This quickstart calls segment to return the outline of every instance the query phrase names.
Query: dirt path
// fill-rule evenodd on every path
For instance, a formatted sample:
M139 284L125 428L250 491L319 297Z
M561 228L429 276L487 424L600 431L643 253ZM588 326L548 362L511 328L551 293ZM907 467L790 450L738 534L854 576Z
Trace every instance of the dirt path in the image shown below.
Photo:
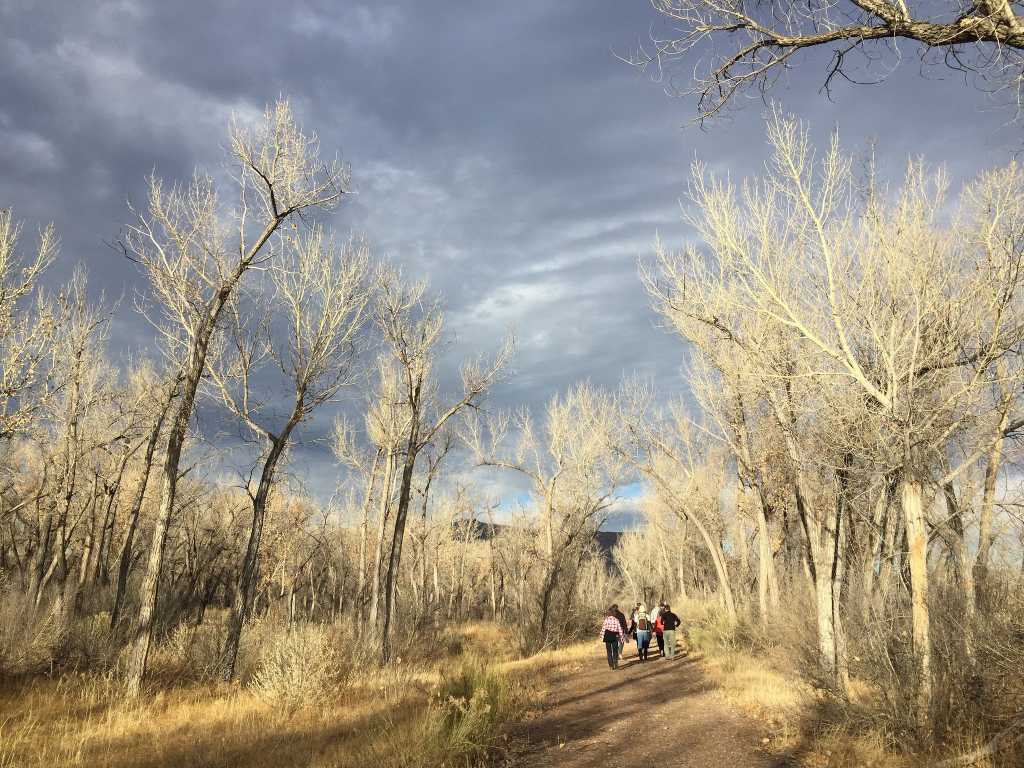
M608 668L602 647L595 646L593 657L556 678L540 711L514 729L512 736L517 744L515 766L534 768L610 768L614 766L649 765L664 768L781 768L786 765L759 749L764 729L732 712L706 681L697 660L685 655L669 660L657 658L656 647L648 661L641 663L636 658L635 645L626 647L626 658L615 672Z

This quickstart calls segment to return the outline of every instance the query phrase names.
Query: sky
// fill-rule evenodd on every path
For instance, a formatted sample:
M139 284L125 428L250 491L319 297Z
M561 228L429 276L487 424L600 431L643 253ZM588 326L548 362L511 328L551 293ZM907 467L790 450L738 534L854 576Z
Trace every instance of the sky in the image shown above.
M491 407L539 407L581 379L609 388L631 374L649 378L666 397L685 396L684 345L660 326L638 278L638 262L651 256L656 235L680 245L691 235L680 219L689 165L698 157L713 170L737 178L759 173L766 158L763 102L751 99L724 119L695 128L693 100L670 97L662 85L616 58L666 26L646 0L519 0L515 3L472 3L465 0L267 3L262 0L63 2L0 0L0 207L11 207L30 232L52 220L62 240L62 258L49 279L60 282L80 262L88 267L92 292L126 298L111 327L111 352L122 364L153 352L151 331L129 306L142 283L134 267L107 245L130 218L126 204L143 202L146 174L186 180L195 168L219 169L229 117L251 118L280 96L288 97L305 128L318 132L324 149L351 164L355 193L328 221L341 232L365 235L378 257L400 263L409 275L424 277L446 302L449 336L441 366L442 391L454 388L460 359L495 350L511 327L519 342L511 376L492 393ZM824 56L808 55L771 93L783 108L805 120L820 140L836 129L852 152L876 142L879 167L896 176L911 155L948 167L954 182L1009 160L1021 146L1022 128L1010 112L951 72L923 68L908 45L885 83L871 87L837 83L830 99L820 91ZM334 415L329 411L303 429L294 464L315 494L329 494L337 473L323 441ZM479 480L507 502L523 492L510 478L489 476Z

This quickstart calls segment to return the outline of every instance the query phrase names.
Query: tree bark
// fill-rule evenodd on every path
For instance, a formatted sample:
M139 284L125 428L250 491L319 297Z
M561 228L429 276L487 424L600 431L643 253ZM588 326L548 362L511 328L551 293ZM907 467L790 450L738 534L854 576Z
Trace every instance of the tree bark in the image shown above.
M887 554L886 545L890 521L890 511L892 490L889 478L883 478L882 486L874 508L871 520L871 527L868 533L861 580L861 616L866 622L870 616L874 596L878 581L875 577L880 575L884 558Z
M1009 402L1004 402L999 423L997 428L996 439L989 452L986 465L981 506L979 517L979 536L977 553L973 568L973 581L976 592L974 601L981 602L986 598L990 556L993 539L992 531L994 506L997 481L1002 465L1002 457L1005 435L1009 419ZM1001 376L1005 366L1001 365L999 369Z
M129 573L134 560L133 551L134 538L137 530L149 477L151 473L155 451L162 431L164 422L175 397L173 390L165 400L151 429L145 452L141 479L130 511L128 527L118 556L119 566L114 600L111 612L110 628L113 632L118 624L123 606Z
M353 609L357 620L361 620L365 602L364 595L366 580L366 554L368 539L369 511L377 475L378 468L382 454L382 450L378 449L375 454L362 507L362 514L360 528L356 597L353 603Z
M415 464L417 456L418 434L416 427L418 420L414 419L413 426L407 445L406 457L403 468L398 505L396 512L393 540L385 580L385 597L382 636L382 658L386 664L392 656L391 631L396 596L395 591L400 564L406 524L411 497L411 489Z
M388 525L390 518L392 495L397 458L393 449L387 449L380 503L380 518L377 543L372 574L370 605L368 623L370 627L376 628L380 605L380 594L382 570Z
M926 735L931 722L933 683L931 660L929 598L929 581L927 569L928 534L922 502L922 486L919 481L905 477L901 484L901 495L906 528L912 595L912 631L918 678L916 702L916 721L919 729Z
M764 504L759 495L755 516L758 529L758 593L760 617L762 625L767 625L778 599L777 588L775 582L774 561L769 533L768 519L764 509Z
M287 445L291 433L300 420L302 404L301 395L288 422L280 434L272 437L270 450L264 463L257 492L253 498L251 527L233 604L224 651L223 679L227 682L233 680L242 631L245 623L251 615L255 597L258 560L266 509L272 487L277 465Z

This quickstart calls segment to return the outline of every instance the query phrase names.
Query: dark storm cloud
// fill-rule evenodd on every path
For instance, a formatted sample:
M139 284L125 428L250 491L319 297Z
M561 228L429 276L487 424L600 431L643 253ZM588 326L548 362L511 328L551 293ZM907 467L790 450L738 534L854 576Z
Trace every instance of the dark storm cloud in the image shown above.
M147 172L184 179L197 164L216 170L228 117L252 117L280 94L289 95L305 125L318 131L326 151L339 150L353 168L357 195L335 215L336 226L365 233L379 253L400 262L446 297L454 340L444 355L443 381L452 385L460 358L494 349L510 325L520 338L515 376L495 392L499 403L535 406L582 378L611 387L625 375L640 373L670 392L682 392L680 343L657 327L637 275L637 258L649 256L656 232L675 244L687 237L677 206L692 159L699 156L713 169L738 177L759 171L765 156L760 102L705 130L680 128L693 115L691 103L667 98L661 88L613 58L660 22L643 0L525 0L512 4L456 2L177 2L35 3L0 0L0 202L34 225L53 219L63 239L63 277L77 260L89 264L94 288L115 297L133 291L139 278L106 245L126 218L125 200L140 201ZM875 137L884 167L899 168L910 153L949 163L956 179L1004 160L1019 143L1019 128L1005 125L1010 115L955 79L922 79L911 61L881 86L838 89L835 104L817 92L816 55L773 95L810 122L821 138L840 123L846 145L857 149ZM129 312L127 301L112 330L116 354L143 354L150 345L148 330ZM309 427L299 452L317 476L330 473L322 442L331 421L325 417Z

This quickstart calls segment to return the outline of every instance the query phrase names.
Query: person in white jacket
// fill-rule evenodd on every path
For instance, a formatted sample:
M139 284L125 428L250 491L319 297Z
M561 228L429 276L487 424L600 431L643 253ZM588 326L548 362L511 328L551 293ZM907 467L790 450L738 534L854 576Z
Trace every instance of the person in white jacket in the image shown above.
M648 651L652 633L652 627L645 606L641 605L637 613L636 630L635 635L637 647L638 658L640 662L646 661L648 657Z

